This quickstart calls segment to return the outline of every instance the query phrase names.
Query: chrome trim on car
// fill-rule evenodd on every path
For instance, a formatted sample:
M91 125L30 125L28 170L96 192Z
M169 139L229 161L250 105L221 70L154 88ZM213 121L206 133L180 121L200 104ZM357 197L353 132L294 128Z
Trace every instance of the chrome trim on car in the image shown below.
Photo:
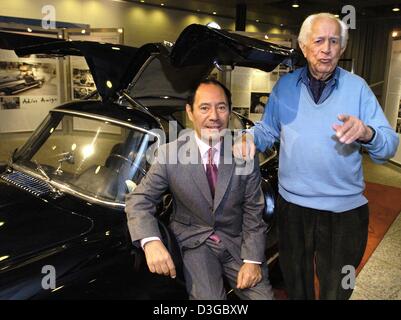
M68 186L62 183L60 183L54 180L46 181L46 183L50 184L54 187L62 192L65 192L78 197L82 199L86 200L92 203L103 204L111 207L118 208L125 208L125 203L120 203L104 200L91 196L85 194L75 190ZM44 177L37 173L24 166L19 165L14 162L12 165L12 168L22 172L33 176L34 178L39 179L44 181Z
M81 116L88 118L95 119L116 124L129 127L136 130L152 135L160 139L160 136L150 131L134 125L128 122L122 121L117 120L89 113L74 111L69 110L65 109L57 109L49 111L51 112L55 112L69 114Z
M273 146L271 149L273 153L266 159L262 162L261 161L260 166L264 165L277 156L278 153L275 147Z

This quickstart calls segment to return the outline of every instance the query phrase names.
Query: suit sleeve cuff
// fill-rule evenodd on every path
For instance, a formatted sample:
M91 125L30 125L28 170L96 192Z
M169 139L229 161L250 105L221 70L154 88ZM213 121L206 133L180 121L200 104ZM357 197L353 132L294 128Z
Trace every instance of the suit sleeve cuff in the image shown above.
M140 240L140 242L142 249L144 249L144 245L149 242L151 241L158 240L160 241L160 238L158 237L146 237L148 238L144 238Z
M259 264L259 265L262 264L261 262L257 261L248 260L244 259L243 262L246 263Z

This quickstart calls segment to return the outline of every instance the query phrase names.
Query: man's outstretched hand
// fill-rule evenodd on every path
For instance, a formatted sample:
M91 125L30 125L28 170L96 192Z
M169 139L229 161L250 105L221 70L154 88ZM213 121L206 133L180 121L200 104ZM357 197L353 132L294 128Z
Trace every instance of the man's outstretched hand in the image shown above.
M371 140L373 136L373 130L356 117L349 115L341 114L337 118L344 123L341 125L337 124L333 124L332 128L336 133L336 135L340 142L346 144L350 144L357 140L363 142L367 142Z

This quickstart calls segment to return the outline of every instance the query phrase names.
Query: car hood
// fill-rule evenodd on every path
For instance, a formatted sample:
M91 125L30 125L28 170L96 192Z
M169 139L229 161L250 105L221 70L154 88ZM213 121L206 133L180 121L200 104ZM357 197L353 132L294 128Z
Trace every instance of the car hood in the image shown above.
M27 258L33 254L37 255L41 251L56 247L85 234L91 230L92 226L92 221L88 218L70 211L66 211L46 200L33 196L28 193L8 184L0 179L0 264L2 269L12 261Z
M173 65L179 67L197 64L240 66L255 68L268 72L272 71L276 67L281 63L283 63L291 67L295 65L300 60L300 56L296 50L242 35L224 30L221 30L197 24L193 24L184 29L177 40L171 53L171 58Z
M189 91L195 83L210 72L213 67L223 65L252 67L267 71L273 70L278 64L284 63L292 67L301 57L295 50L226 31L214 29L203 25L194 24L189 26L182 32L174 45L170 43L151 43L138 48L120 45L86 41L69 41L4 32L0 32L0 48L14 50L18 56L37 54L73 55L84 56L92 73L98 91L104 101L117 98L115 93L123 89L128 89L130 96L137 99L161 98L186 98Z

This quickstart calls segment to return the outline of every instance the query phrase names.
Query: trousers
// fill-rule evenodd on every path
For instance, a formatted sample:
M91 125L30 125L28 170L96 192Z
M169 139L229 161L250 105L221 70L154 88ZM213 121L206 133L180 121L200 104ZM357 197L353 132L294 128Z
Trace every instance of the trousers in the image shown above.
M357 268L363 256L366 247L368 234L369 213L368 204L345 212L337 213L304 207L288 202L279 195L278 204L279 259L287 292L290 299L316 299L315 292L314 277L316 273L319 283L319 299L340 300L350 299L353 289L345 277L353 275L348 271Z
M241 299L248 300L273 300L273 293L268 276L268 269L266 263L261 265L263 279L254 287L241 290L236 288L237 280L237 276L241 266L236 259L234 259L222 242L217 243L208 238L205 243L193 249L188 249L183 252L184 274L187 291L191 300L224 300L227 298L226 289L224 285L223 277L225 277L230 287L234 289L235 294Z

